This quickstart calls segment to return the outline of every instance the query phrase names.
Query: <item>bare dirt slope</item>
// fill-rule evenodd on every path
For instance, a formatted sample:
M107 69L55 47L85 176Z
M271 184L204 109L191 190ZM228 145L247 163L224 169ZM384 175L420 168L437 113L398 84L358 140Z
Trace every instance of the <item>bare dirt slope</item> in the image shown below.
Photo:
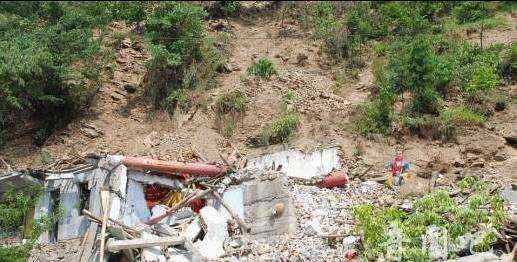
M206 91L206 96L212 104L219 95L229 90L239 89L248 97L245 112L237 122L234 136L228 139L222 136L216 125L216 116L212 107L175 114L172 118L165 112L153 112L151 106L142 99L144 91L141 86L145 73L144 63L150 55L126 38L116 52L117 69L112 80L104 84L92 105L91 113L76 121L60 132L41 149L14 143L0 154L10 165L19 169L49 166L48 158L61 164L71 163L76 158L91 152L98 153L149 156L164 159L189 160L199 153L210 160L219 161L219 153L224 153L235 147L245 154L254 155L273 150L283 146L264 147L256 149L248 147L246 141L250 137L259 135L264 126L271 123L282 114L284 95L289 91L294 93L296 98L291 106L301 115L301 124L289 145L308 151L315 147L334 145L342 147L345 161L354 159L351 169L361 164L377 166L370 172L381 172L383 164L398 150L404 150L407 157L419 169L432 168L435 162L444 162L450 166L467 167L474 165L492 168L508 177L515 173L517 151L505 145L502 135L515 131L515 105L510 102L510 108L503 112L498 112L486 128L469 130L459 136L457 143L446 144L414 138L405 138L402 142L393 138L374 137L369 140L352 135L345 126L350 126L350 117L355 105L368 100L368 92L373 80L369 58L366 67L359 72L357 81L349 78L337 92L332 88L335 82L327 57L321 53L321 43L314 40L294 21L282 20L275 14L263 14L250 21L238 19L230 21L216 21L209 24L213 36L224 34L227 39L228 63L232 72L219 75L219 82L216 88ZM263 56L276 62L279 74L267 80L247 75L247 68ZM513 18L509 17L512 24L512 30L491 31L489 39L510 39L515 28ZM126 31L132 29L127 25L116 23L111 26L113 31ZM124 87L127 83L137 88L136 93L128 93ZM351 152L359 152L363 155L358 159ZM513 86L511 91L514 96L516 90ZM223 23L223 33L218 23Z

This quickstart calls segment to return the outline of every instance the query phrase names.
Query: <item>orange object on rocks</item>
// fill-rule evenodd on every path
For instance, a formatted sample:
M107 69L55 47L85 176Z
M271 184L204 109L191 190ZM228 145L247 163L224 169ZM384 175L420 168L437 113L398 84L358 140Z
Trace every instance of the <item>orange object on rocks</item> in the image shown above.
M348 183L349 179L346 170L342 170L330 174L321 181L317 182L316 185L317 186L321 188L331 188L344 185Z

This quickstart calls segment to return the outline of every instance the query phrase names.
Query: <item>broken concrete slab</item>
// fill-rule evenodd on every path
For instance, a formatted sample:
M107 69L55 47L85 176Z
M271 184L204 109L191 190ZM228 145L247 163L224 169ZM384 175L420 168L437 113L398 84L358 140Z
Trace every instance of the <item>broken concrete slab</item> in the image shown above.
M75 238L84 235L89 225L89 221L81 215L79 208L80 208L80 197L79 188L77 184L70 180L66 180L60 188L59 199L59 208L62 208L58 212L63 213L58 223L58 232L57 237L59 241L64 240Z
M127 190L126 197L126 202L124 207L122 219L124 223L129 226L135 226L139 224L143 221L147 221L151 215L146 202L142 184L132 180L128 180Z
M245 218L244 201L244 186L240 185L242 186L238 186L230 188L225 191L222 196L223 201L225 201L237 216L243 219ZM221 203L217 203L216 206L219 211L225 218L229 220L234 219L230 213Z
M127 177L127 170L126 166L122 165L118 165L112 172L112 174L110 178L109 183L111 189L110 196L111 200L109 212L109 219L119 220L122 216L122 212L124 201L126 197Z
M185 229L183 233L182 233L188 241L194 241L201 231L200 221L199 217L196 217Z
M251 169L266 170L275 164L275 167L282 166L282 170L287 176L292 177L308 179L318 176L322 176L328 174L334 169L341 169L341 158L339 157L340 151L336 148L332 148L314 152L310 154L305 154L297 150L289 150L267 155L249 160L246 168Z
M224 241L229 237L227 225L228 220L224 217L214 208L210 206L205 206L200 210L200 214L203 221L206 225L206 233L202 241L199 241L193 244L199 251L202 256L208 259L215 259L225 255L224 245Z
M280 178L272 181L268 181L254 182L246 186L244 198L245 213L250 229L250 233L258 237L266 237L294 232L296 228L296 219L294 215L294 209L286 192L281 187ZM281 215L276 216L272 213L276 204L282 204L284 209Z

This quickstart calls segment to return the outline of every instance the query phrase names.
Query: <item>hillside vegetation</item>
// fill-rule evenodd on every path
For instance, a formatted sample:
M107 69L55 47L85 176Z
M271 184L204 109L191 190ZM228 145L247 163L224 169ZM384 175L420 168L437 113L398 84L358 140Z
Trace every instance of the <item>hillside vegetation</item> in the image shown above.
M356 76L372 60L374 83L370 90L371 100L356 108L353 126L355 131L366 135L374 133L387 134L417 135L431 139L451 140L462 125L469 124L482 126L493 114L494 110L504 110L511 101L503 87L512 83L511 73L514 68L515 46L489 42L485 37L487 31L507 26L505 17L516 5L510 2L322 2L308 4L285 2L272 5L271 12L281 5L285 14L296 18L305 30L319 40L337 79ZM106 26L115 20L137 25L136 30L128 34L131 39L137 36L144 42L143 46L152 56L146 63L145 94L156 110L165 109L172 115L177 111L199 106L207 108L199 98L199 93L217 86L217 75L224 71L224 48L207 31L207 20L215 18L237 19L246 15L240 2L232 1L219 1L212 4L123 2L3 2L0 8L0 136L3 141L17 135L31 135L36 145L41 145L57 129L61 128L85 111L101 85L112 77L115 66L113 62L115 50L126 35L110 32ZM285 142L298 126L297 111L283 114L289 116L284 121L279 119L267 133L276 133L257 144L262 145ZM247 70L248 75L256 75L268 81L277 71L275 63L264 57ZM238 119L226 117L221 129L228 138L233 134ZM342 86L336 81L333 92ZM466 41L472 35L475 41Z
M505 13L516 5L509 3L487 2L404 2L379 3L363 2L344 6L328 3L318 3L303 14L309 25L314 27L316 37L321 38L325 44L324 49L334 59L336 64L349 70L364 67L368 49L374 49L373 71L375 88L371 91L373 95L372 101L360 107L360 116L357 121L357 130L365 134L373 133L412 134L434 139L452 139L457 128L465 124L481 125L492 115L494 110L503 110L509 101L500 87L511 83L512 59L515 55L515 46L505 46L499 43L491 44L483 37L487 30L505 25ZM466 40L464 32L477 35L480 40L473 43Z

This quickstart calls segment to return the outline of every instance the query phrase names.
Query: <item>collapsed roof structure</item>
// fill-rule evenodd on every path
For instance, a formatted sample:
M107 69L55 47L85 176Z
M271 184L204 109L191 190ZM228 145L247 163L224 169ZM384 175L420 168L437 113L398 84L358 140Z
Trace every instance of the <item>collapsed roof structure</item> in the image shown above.
M145 158L118 156L91 156L87 164L73 169L46 173L43 180L43 195L35 207L34 218L39 219L60 209L61 217L53 229L39 236L39 243L46 243L81 238L82 252L69 258L75 261L94 261L98 258L102 260L111 254L122 254L131 260L154 261L164 261L171 257L185 261L220 258L231 253L231 247L236 245L234 236L242 236L257 239L293 232L296 226L294 208L288 194L282 187L283 180L289 177L311 181L322 187L346 182L346 176L325 176L342 167L338 149L332 148L306 155L296 150L283 151L246 161L234 154L219 164L169 162Z

